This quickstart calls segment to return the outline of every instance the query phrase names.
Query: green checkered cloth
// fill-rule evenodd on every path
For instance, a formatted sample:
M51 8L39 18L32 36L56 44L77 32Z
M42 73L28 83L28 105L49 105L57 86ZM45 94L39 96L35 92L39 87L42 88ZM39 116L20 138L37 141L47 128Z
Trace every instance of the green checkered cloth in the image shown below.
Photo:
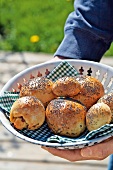
M4 96L0 96L0 107L8 112L10 112L11 106L13 105L14 101L18 99L19 97L19 93L15 92L4 92Z
M36 130L26 130L28 129L18 130L16 129L18 132L32 139L40 141L49 142L56 142L61 144L66 143L82 141L93 139L103 136L111 134L113 134L113 124L109 124L105 125L98 129L94 131L88 132L87 129L84 133L84 134L77 138L73 138L65 137L57 135L54 135L52 131L49 128L46 122L38 129ZM55 81L59 78L66 76L77 76L78 74L78 73L75 68L71 66L68 62L64 61L57 66L57 67L53 69L49 75L47 75L47 79L48 78L54 81ZM4 114L7 118L9 121L10 112L9 114L12 104L13 106L14 101L18 99L19 97L19 93L17 92L4 92L4 95L2 96L0 96L0 108Z
M52 81L56 81L56 80L65 76L73 76L73 77L78 75L78 73L75 69L75 68L71 66L68 62L64 61L62 62L55 68L54 69L47 77L48 78L52 80Z

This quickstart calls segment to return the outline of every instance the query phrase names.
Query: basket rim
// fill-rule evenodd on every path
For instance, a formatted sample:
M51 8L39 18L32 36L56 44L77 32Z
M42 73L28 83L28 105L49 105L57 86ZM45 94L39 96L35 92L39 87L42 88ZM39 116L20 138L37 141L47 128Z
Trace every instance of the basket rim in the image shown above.
M91 66L89 67L94 66L96 66L100 68L100 67L104 69L109 70L111 72L113 72L113 67L106 65L102 63L100 63L93 61L86 60L72 59L66 59L66 60L50 61L46 61L48 62L38 64L30 67L26 69L25 69L22 71L18 73L9 80L3 87L0 92L0 96L4 94L2 93L6 90L4 89L7 89L8 84L12 84L14 81L14 80L19 78L20 76L21 74L21 76L28 72L29 72L37 68L42 68L40 67L46 66L44 67L51 65L49 64L53 65L55 64L56 66L62 62L66 62L65 61L69 63L71 62L72 63L76 63L76 65L79 64L87 65L87 64Z
M8 81L2 89L0 93L1 96L5 90L6 90L8 86L14 82L14 80L18 79L21 76L25 75L26 73L38 68L43 68L44 65L44 68L48 68L49 65L57 66L58 65L62 62L64 61L65 63L65 61L72 65L74 65L74 63L76 63L75 66L78 65L84 66L97 67L99 70L100 66L101 68L107 70L105 71L109 70L112 74L113 72L113 68L110 66L92 61L83 60L67 59L69 60L65 60L51 61L47 62L36 65L35 65L24 70L17 74ZM104 137L101 137L91 140L89 140L85 141L81 144L79 141L74 143L75 142L71 143L62 144L56 143L49 143L41 141L38 141L25 136L14 130L12 126L11 125L9 129L9 123L6 127L4 123L5 122L7 121L5 117L3 115L1 110L0 113L1 113L0 116L1 122L5 127L8 130L13 134L18 137L28 142L34 143L35 144L42 145L46 146L45 145L49 147L58 147L60 148L65 147L63 148L67 147L71 147L75 146L75 147L79 145L84 145L86 144L90 145L95 142L97 142L97 140L98 138L98 141L101 141L106 139L110 136L108 135ZM111 137L111 134L110 135Z

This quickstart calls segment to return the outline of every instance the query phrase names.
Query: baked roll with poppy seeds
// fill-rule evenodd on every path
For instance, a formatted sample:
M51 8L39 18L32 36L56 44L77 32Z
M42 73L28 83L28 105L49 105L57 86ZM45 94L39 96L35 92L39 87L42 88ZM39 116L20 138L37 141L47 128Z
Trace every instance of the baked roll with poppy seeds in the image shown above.
M66 77L68 76L60 78L58 80L57 79L55 83L54 83L52 88L53 92L55 95L61 97L59 96L65 97L69 97L74 96L79 93L81 89L81 85L80 84L76 79L75 77Z
M30 130L34 130L37 129L44 123L45 119L45 110L44 106L41 101L36 98L32 96L24 96L26 97L22 97L16 100L13 104L11 108L10 115L10 121L14 126L16 128L20 130L21 130L25 128Z
M101 98L104 94L104 88L101 82L95 78L90 76L78 76L77 79L78 81L81 85L81 89L80 93L79 93L73 97L74 100L78 100L79 101L87 107L87 109L88 109L97 102L99 98Z
M103 103L97 103L95 104L90 108L86 114L86 125L88 130L90 131L95 130L106 124L109 124L111 121L112 114L110 108L107 104Z
M39 77L37 78L31 79L23 84L20 91L20 97L27 96L33 96L38 98L44 105L44 106L48 106L47 105L51 100L55 98L55 95L52 90L53 82L50 80L44 77Z
M72 101L64 99L53 99L48 105L46 109L46 121L50 129L56 134L63 135L63 136L76 137L83 133L86 127L85 121L86 115L86 108L82 105L79 103Z
M113 92L109 92L111 93L106 94L98 100L98 103L101 103L102 102L106 104L110 107L112 115L111 123L112 121L113 123Z

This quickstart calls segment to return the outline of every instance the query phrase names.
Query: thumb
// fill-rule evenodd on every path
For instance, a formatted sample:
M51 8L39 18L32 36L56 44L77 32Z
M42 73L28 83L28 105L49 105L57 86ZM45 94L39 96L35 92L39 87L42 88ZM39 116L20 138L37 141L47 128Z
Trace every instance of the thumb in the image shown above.
M106 140L106 141L96 145L81 149L81 155L86 158L93 159L102 160L109 156L109 155L113 153L113 137L108 140Z

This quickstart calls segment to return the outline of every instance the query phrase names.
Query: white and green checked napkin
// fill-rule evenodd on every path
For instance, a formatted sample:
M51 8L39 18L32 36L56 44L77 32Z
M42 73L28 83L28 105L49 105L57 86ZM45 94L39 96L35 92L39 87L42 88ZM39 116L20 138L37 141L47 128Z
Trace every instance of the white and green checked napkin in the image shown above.
M59 78L66 76L77 76L78 74L78 73L75 69L75 68L71 66L68 62L65 61L61 62L56 68L55 67L53 71L51 71L51 73L46 77L52 80L53 81L55 81Z
M112 132L113 134L113 124L109 124L105 125L98 129L93 131L89 132L86 130L80 137L76 138L62 137L64 136L54 135L53 133L49 128L46 122L37 130L26 130L28 129L18 130L16 129L18 132L32 139L45 142L56 142L61 144L66 143L71 143L81 141L81 142L84 141L93 139L111 134ZM50 80L54 81L61 77L66 76L77 76L78 74L75 68L72 67L68 62L64 61L63 61L48 75L47 74L47 78L52 79ZM19 98L19 93L17 92L4 92L4 95L2 96L0 96L0 108L4 114L7 118L9 121L9 113L12 105L15 100Z

